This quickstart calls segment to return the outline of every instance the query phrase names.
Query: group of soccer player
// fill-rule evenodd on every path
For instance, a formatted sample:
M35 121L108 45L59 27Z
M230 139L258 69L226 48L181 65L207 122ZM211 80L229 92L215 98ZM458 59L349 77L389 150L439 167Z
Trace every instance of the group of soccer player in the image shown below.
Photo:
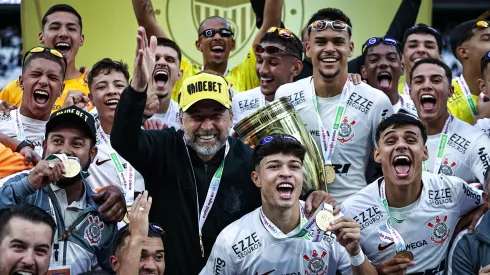
M118 274L215 274L414 274L490 274L490 214L485 214L490 204L489 192L490 140L490 20L483 18L463 22L451 31L451 49L464 68L461 76L454 76L441 57L442 37L438 30L424 24L407 25L400 34L369 38L362 46L362 55L352 62L354 27L349 17L339 9L325 8L312 15L299 36L281 25L282 0L265 0L259 30L244 61L230 69L228 59L235 46L235 31L226 19L215 15L204 20L197 31L196 49L202 52L202 64L192 64L158 24L151 0L131 0L139 26L134 71L131 77L126 63L105 57L89 68L76 68L75 59L84 39L81 16L72 6L61 4L51 7L43 16L38 46L25 52L22 75L0 91L0 179L0 208L26 203L35 204L50 214L56 226L43 247L49 248L42 253L27 249L35 241L12 233L40 229L28 224L8 224L9 215L38 224L43 221L18 213L0 212L0 267L0 274L45 274L47 268L77 274L95 269ZM287 97L323 155L328 193L315 189L302 196L306 149L297 138L284 133L267 136L251 148L233 135L232 127L270 102ZM123 195L127 209L110 208L120 222L118 231L88 211L112 184ZM67 167L62 164L66 157L78 157L82 168L73 184L66 184ZM97 200L89 198L96 192L101 194ZM400 8L413 1L403 0ZM22 249L11 244L22 243Z

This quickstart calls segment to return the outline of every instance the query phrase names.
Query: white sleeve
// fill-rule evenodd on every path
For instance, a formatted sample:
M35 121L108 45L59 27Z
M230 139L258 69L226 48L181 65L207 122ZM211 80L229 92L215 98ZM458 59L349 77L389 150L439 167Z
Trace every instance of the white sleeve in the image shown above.
M239 121L239 116L240 118L239 111L238 100L240 99L235 96L232 101L232 105L233 119L233 126L235 126ZM233 132L233 129L232 130Z
M351 275L353 274L352 267L349 255L346 249L338 243L335 240L334 242L340 247L339 252L339 258L337 261L337 268L341 273L343 275Z
M473 145L471 149L470 156L469 164L471 165L471 169L473 173L476 177L480 183L484 184L484 180L486 171L490 164L489 160L490 150L490 139L485 135L481 135L477 140L473 142Z
M226 238L222 231L218 237L213 247L210 255L205 266L199 274L202 275L217 275L219 274L224 275L228 275L239 274L235 271L234 264L232 261L230 256L233 252L230 250L231 246L227 245Z
M483 131L486 135L490 137L490 119L488 118L481 118L483 119L478 119L474 126L478 128Z
M279 86L277 90L276 91L274 98L274 100L276 100L282 97L286 96L286 89L285 85L289 85L288 84L284 84L280 86Z
M450 182L453 189L457 195L458 200L458 204L460 216L462 216L466 214L478 206L483 204L482 194L482 190L475 190L468 185L465 181L457 177L451 176L441 176L446 178L446 180Z
M371 111L371 116L370 120L371 124L371 131L372 139L374 147L377 147L376 134L376 130L380 122L387 117L393 114L394 113L392 104L387 96L383 94L383 95L379 97L377 104L376 103L375 108L372 113Z

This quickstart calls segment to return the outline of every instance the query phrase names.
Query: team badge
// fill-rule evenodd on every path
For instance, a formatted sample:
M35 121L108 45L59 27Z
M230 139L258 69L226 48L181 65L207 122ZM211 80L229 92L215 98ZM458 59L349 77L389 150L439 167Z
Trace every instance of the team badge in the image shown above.
M102 234L102 231L105 225L102 221L100 221L98 216L94 216L90 215L88 217L89 225L85 228L84 237L92 246L98 246L100 242Z
M328 267L324 259L327 255L327 251L323 251L320 257L316 250L313 250L313 253L310 255L303 255L303 259L308 262L307 263L307 269L305 269L305 274L307 275L311 274L322 275L326 274Z
M435 224L431 222L427 222L427 226L432 229L432 233L431 240L434 244L440 244L442 245L446 241L450 234L450 229L447 224L447 216L444 216L443 220L441 220L439 216L436 216L435 220Z
M453 173L453 169L457 164L456 162L452 162L450 165L449 162L447 158L445 158L441 166L440 167L439 174L442 174L450 176L454 175Z
M339 128L339 136L338 140L342 143L344 143L352 141L354 137L354 134L352 130L352 125L353 127L356 123L356 121L354 119L353 121L349 123L349 121L347 117L344 117L344 118Z

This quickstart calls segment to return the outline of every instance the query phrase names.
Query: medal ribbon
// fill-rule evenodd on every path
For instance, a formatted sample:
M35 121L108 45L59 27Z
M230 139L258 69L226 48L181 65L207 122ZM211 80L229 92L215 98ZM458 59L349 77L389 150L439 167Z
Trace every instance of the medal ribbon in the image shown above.
M445 123L440 139L437 153L434 165L434 168L432 172L434 174L439 174L439 171L442 160L446 146L448 137L449 136L450 126L454 118L454 116L450 114L449 115L449 116ZM423 171L427 172L427 168L426 161L423 161L422 164Z
M331 135L330 140L328 140L326 131L323 125L317 101L316 96L313 80L313 77L310 82L311 86L312 101L317 115L317 120L319 129L321 133L321 144L325 165L332 165L332 158L335 150L338 131L342 117L344 116L345 111L349 93L349 81L346 82L343 88L339 102L337 108L334 122L332 126Z
M169 106L165 115L162 120L162 121L164 125L166 124L168 128L170 124L170 115L172 111L172 106L171 102L169 102Z
M266 104L265 95L261 93L259 97L259 108L265 106Z
M125 193L126 202L134 202L135 180L135 171L128 161L127 164L127 168L125 172L124 168L120 160L120 158L116 151L112 148L109 142L109 138L107 136L103 131L100 126L97 131L100 138L101 142L110 148L109 155L112 161L113 166L116 171L118 177Z
M393 218L394 222L401 223L403 222L403 220L399 220L393 217L391 217L385 191L385 182L384 179L380 187L380 190L382 202L385 208L388 218L385 223L385 225L388 229L391 235L392 239L390 240L388 236L381 234L385 233L378 229L379 236L381 240L387 242L387 239L395 243L396 252L398 252L406 250L406 248L405 243L403 239L396 229L395 229L391 226L390 222Z
M20 108L17 108L11 112L11 116L14 121L14 125L17 138L18 139L22 141L23 140L25 140L25 135L22 122L20 116Z
M468 86L462 75L460 77L456 77L456 81L458 82L461 87L463 93L465 97L467 103L470 109L474 119L478 116L478 112L476 107L473 101L471 91L470 91Z

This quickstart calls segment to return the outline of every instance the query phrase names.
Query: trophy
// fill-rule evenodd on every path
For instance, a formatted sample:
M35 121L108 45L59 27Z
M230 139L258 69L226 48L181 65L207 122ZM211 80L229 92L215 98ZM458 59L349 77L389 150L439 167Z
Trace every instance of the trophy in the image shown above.
M259 109L243 119L234 126L234 130L242 141L247 141L253 145L257 145L261 139L267 136L275 134L288 134L294 137L303 144L306 149L305 159L303 163L303 169L305 175L302 190L302 195L313 190L319 190L323 187L326 192L324 163L323 158L314 140L305 127L301 118L287 97L283 97Z

